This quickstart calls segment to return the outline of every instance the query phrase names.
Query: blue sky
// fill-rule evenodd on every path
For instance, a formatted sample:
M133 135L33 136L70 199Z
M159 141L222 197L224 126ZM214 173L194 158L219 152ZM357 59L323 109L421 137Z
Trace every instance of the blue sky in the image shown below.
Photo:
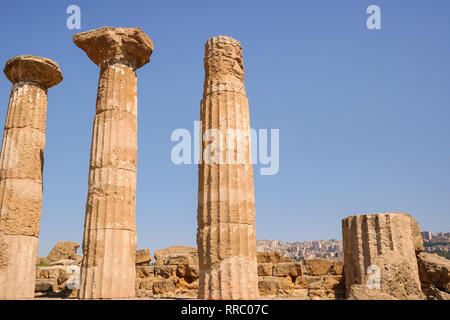
M204 43L208 38L218 35L229 35L239 40L243 47L247 91L252 128L280 128L280 171L274 176L261 176L255 164L256 229L258 239L270 238L287 241L341 238L341 219L352 214L392 211L408 212L417 218L423 230L450 231L450 34L450 1L383 1L377 0L303 1L128 1L2 1L0 8L1 64L16 55L31 54L50 58L58 62L64 75L64 81L49 91L44 177L44 192L39 255L45 255L58 240L82 242L92 127L99 70L72 41L73 34L107 25L115 27L139 27L152 38L156 47L149 64L138 70L138 156L137 215L138 247L154 250L176 244L196 245L197 165L175 166L170 160L172 130L179 128L193 129L193 120L198 120L204 75L203 68ZM4 125L11 84L3 75L0 79L0 124ZM380 5L382 30L368 30L366 8L372 4ZM73 3L81 7L81 30L68 30L66 8Z

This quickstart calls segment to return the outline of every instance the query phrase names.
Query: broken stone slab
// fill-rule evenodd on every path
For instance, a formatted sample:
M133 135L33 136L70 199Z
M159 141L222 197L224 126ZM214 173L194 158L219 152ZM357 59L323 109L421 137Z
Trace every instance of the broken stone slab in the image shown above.
M57 279L55 278L46 278L44 279L36 279L35 286L35 292L53 292L58 291L58 286Z
M171 255L165 256L164 260L164 264L167 265L186 265L193 264L193 260L189 255L185 254L178 254L176 255Z
M422 252L417 257L419 273L419 277L422 285L422 288L433 287L441 288L438 290L444 291L450 294L450 260L447 259L436 254L433 254Z
M156 294L161 294L172 293L176 291L176 287L173 280L167 279L166 280L162 280L156 281L153 283L153 293Z
M178 265L177 267L176 274L178 277L183 278L198 278L199 274L199 269L198 265Z
M50 262L54 262L65 259L74 259L77 254L77 251L80 246L77 242L59 241L53 248L50 252L47 257Z
M139 284L139 289L144 290L153 290L153 286L154 282L160 280L154 277L148 277L150 278L146 278L140 279Z
M136 251L136 265L143 266L149 265L149 264L151 260L151 255L149 250L148 248L146 249L141 249Z
M266 276L259 276L258 279L258 281L274 281L277 285L277 289L285 290L289 290L294 288L294 284L291 279L290 277L286 277Z
M280 262L287 262L285 263L289 262L293 262L293 261L290 257L286 256L282 256Z
M161 256L160 262L161 260L163 265L198 265L198 254L194 253L195 254L172 254Z
M177 298L184 299L188 299L197 298L198 294L198 290L195 290L183 289L181 290L176 292L175 295Z
M151 288L150 290L144 289L140 289L136 290L136 298L149 298L153 297L153 289Z
M36 279L57 279L62 272L66 272L66 271L64 266L50 266L48 267L40 267L36 268Z
M277 281L269 279L265 280L262 280L258 281L258 287L260 295L265 296L274 295L276 294L278 289L278 285Z
M351 300L398 300L397 298L390 295L378 289L371 289L367 287L369 286L363 285L352 285L349 290L347 289L346 295L346 299Z
M282 277L289 276L293 277L300 276L303 274L302 268L302 264L299 262L280 262L282 263L278 263L273 266L273 276Z
M198 290L199 286L199 281L197 278L196 280L191 282L187 282L184 278L179 278L175 280L175 282L177 289L196 290Z
M80 262L76 260L67 259L63 259L51 263L50 266L65 266L76 265L80 265Z
M340 289L344 289L345 287L342 275L334 275L316 276L312 276L302 275L304 276L297 277L295 281L295 288L308 289L316 289L320 290L331 289L335 290Z
M343 271L344 259L335 259L313 258L305 258L304 261L306 272L309 275L317 276L322 275L342 275Z
M161 266L155 266L154 269L155 276L159 276L164 278L168 278L176 276L177 266L175 265L165 265Z
M345 298L345 290L321 289L312 289L308 290L308 297L312 300L344 300Z
M281 252L279 251L258 251L257 254L257 260L258 264L263 263L269 263L276 264L282 262L292 262L292 260L288 257L283 256Z
M273 264L271 263L259 263L258 266L258 276L272 276L273 272Z
M136 266L136 277L139 278L144 278L153 277L154 275L154 271L155 267L153 266Z
M154 252L154 256L156 260L161 260L161 257L173 254L181 254L196 255L197 253L197 248L193 246L175 245L177 246L172 246L167 248L161 249Z
M428 300L450 300L450 294L437 288L433 286L429 287L428 287L425 292Z
M196 253L186 253L164 254L159 254L156 263L157 266L162 265L188 265L186 264L194 265L198 265L198 253L194 252Z
M309 299L308 292L309 294L309 290L307 289L293 289L289 295L297 300L307 300Z

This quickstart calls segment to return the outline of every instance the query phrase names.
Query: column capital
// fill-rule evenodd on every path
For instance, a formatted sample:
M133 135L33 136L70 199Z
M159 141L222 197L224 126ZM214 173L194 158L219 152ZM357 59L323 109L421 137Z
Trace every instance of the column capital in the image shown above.
M6 62L4 70L6 77L14 84L18 82L27 81L36 83L46 88L49 88L57 84L62 81L63 77L58 65L56 62L47 58L30 55L21 55L12 58Z
M101 28L75 34L73 38L74 43L80 48L85 51L89 58L96 64L100 66L116 61L130 66L136 69L141 67L150 61L150 57L153 51L153 41L139 28L114 28L106 26Z

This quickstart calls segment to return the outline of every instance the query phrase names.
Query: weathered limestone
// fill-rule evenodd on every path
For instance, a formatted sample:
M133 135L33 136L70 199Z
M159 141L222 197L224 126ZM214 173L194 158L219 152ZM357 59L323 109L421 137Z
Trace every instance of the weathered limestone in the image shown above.
M7 78L13 83L10 98L4 132L0 162L0 299L28 299L34 297L35 281L35 272L42 201L42 175L44 160L46 114L47 108L47 89L62 81L62 75L56 62L46 58L27 55L11 58L6 64L4 71Z
M423 299L415 252L420 246L417 235L417 221L408 214L400 213L381 213L379 214L371 214L351 216L342 220L342 226L344 253L344 269L347 294L353 292L353 298L357 298L355 291L350 288L355 285L366 285L368 280L376 279L376 269L380 270L380 289L369 289L375 292L382 293L381 298L387 294L398 299ZM360 298L365 299L367 292ZM366 271L371 265L372 271Z
M312 262L314 276L309 272L305 274L300 262L258 263L258 280L259 294L265 299L297 299L301 300L334 299L340 300L345 297L345 280L343 275L334 273L339 271L336 266L343 264L335 258L327 262L310 260L310 265ZM176 298L181 299L197 297L199 288L199 269L197 252L192 252L192 247L177 246L157 251L160 261L163 257L164 264L156 265L136 265L136 272L135 289L137 298ZM45 267L36 267L36 294L40 296L66 298L77 297L78 290L73 288L78 278L74 272L79 263L73 260L61 260ZM426 259L432 263L425 266L426 280L433 286L429 287L427 295L429 299L445 299L449 294L440 290L448 268L441 261ZM349 294L349 298L366 299L394 298L387 294L382 295L376 290L370 290L364 285L353 285ZM274 254L271 258L277 258L278 254Z
M239 42L229 37L219 36L210 39L206 42L204 63L205 71L204 91L201 107L200 117L202 124L202 148L203 162L199 164L198 209L197 217L198 221L197 240L199 256L199 299L255 299L259 297L257 270L253 174L250 151L250 127L248 101L245 94L242 49Z
M260 263L273 263L288 262L292 262L292 260L288 257L283 256L281 252L279 251L258 251L257 254L257 262Z
M285 262L287 263L282 262L284 263L279 263L274 265L273 270L273 275L275 276L282 277L289 276L294 277L303 275L302 263L298 262Z
M325 275L343 275L343 270L344 260L341 258L328 259L320 258L305 258L304 262L307 274L312 276Z
M422 290L429 300L450 300L450 260L447 259L436 254L433 254L422 252L417 257L419 273L419 277L421 282Z
M190 246L176 245L178 246L173 246L155 251L154 255L156 260L156 265L163 265L172 264L171 261L176 260L188 260L187 264L198 264L198 252L196 247Z
M53 248L50 252L47 257L50 263L65 259L75 259L77 251L80 246L78 243L74 242L64 241L59 241Z
M149 249L142 249L136 251L136 257L135 264L137 265L148 266L150 261L151 261L151 257Z
M80 299L108 299L129 298L135 296L135 278L136 236L135 213L137 142L137 83L136 70L149 62L153 49L153 44L150 38L138 28L116 28L105 27L77 34L73 37L75 44L86 52L89 58L100 67L97 100L93 131L89 177L89 189L87 199L82 261Z

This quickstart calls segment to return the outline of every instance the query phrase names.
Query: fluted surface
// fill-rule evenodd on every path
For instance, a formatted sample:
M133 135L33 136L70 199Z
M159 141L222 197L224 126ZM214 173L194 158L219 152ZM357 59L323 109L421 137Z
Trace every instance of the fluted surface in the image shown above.
M42 202L42 175L44 160L45 136L45 127L47 107L47 88L60 82L62 78L58 65L49 59L27 55L15 57L8 61L4 71L6 76L13 82L5 125L0 158L0 299L29 299L34 297L35 277L35 267L39 241L40 221Z
M36 271L36 259L38 251L38 247L39 241L38 237L21 235L7 234L0 232L0 284L0 299L34 299Z
M372 272L367 273L368 267L373 266L380 269L380 291L399 299L423 299L421 289L415 252L417 239L420 235L417 221L412 216L402 213L381 213L350 216L342 220L342 228L344 252L344 267L347 291L349 293L352 285L366 285L369 278L374 276Z
M93 129L88 191L83 248L84 258L82 265L80 297L88 299L94 298L128 298L134 296L135 284L135 261L136 239L135 208L136 181L137 139L137 106L136 93L137 81L135 72L131 67L118 63L102 66L99 82L97 103Z
M110 299L131 298L135 296L135 262L137 238L135 216L136 189L137 139L137 83L136 70L149 62L153 49L153 42L140 28L119 28L103 27L74 35L74 43L86 52L87 56L100 67L96 108L92 137L88 195L87 200L83 244L83 258L81 266L81 285L79 297L83 299Z
M201 104L200 118L202 123L202 136L210 129L217 129L221 138L216 137L217 151L212 150L209 138L202 141L203 162L199 164L198 207L197 218L198 222L197 239L199 258L199 299L254 299L259 298L256 255L256 243L253 174L250 153L250 129L248 101L245 95L242 50L239 42L229 37L220 36L208 40L205 46L205 73L204 94Z

